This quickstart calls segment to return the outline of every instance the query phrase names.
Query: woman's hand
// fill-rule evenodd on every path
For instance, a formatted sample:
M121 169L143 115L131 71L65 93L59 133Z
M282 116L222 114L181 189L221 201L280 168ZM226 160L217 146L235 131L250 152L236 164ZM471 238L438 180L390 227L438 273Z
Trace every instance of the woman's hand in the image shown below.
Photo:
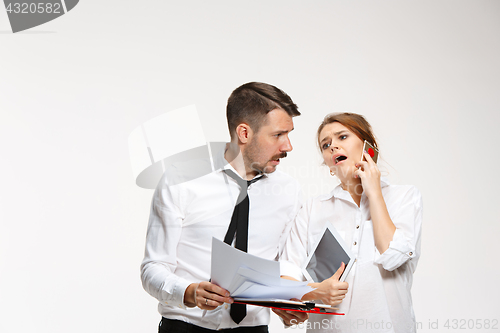
M184 301L185 305L189 307L193 307L197 306L201 309L208 310L214 310L219 306L225 303L233 303L233 299L229 297L230 293L226 290L210 282L205 281L198 283L193 283L189 285L185 292Z
M345 264L343 262L340 268L336 271L334 275L320 283L313 283L307 284L316 289L306 294L302 297L302 301L311 300L321 300L324 304L328 304L333 306L341 303L345 296L348 290L348 282L340 282L339 279L341 275L345 268Z
M367 161L357 162L356 167L361 167L354 172L355 177L359 177L362 183L363 189L370 203L370 213L373 225L374 238L376 247L380 254L384 253L389 247L394 235L396 228L389 215L382 193L380 182L380 172L376 164L368 153L364 152L364 155Z
M373 160L367 152L363 152L364 156L366 159L366 161L359 161L355 166L359 169L354 172L354 178L360 178L363 188L363 190L369 199L375 196L381 196L382 192L381 193L380 178L381 174L376 163Z

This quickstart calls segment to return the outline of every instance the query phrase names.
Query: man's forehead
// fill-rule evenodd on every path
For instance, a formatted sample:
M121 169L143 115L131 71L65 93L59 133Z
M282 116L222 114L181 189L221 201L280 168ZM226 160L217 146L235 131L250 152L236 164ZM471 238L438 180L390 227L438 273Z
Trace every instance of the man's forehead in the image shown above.
M288 132L293 130L293 117L289 115L286 111L277 108L273 110L266 114L265 119L262 125L263 129L265 126L269 130L281 131Z

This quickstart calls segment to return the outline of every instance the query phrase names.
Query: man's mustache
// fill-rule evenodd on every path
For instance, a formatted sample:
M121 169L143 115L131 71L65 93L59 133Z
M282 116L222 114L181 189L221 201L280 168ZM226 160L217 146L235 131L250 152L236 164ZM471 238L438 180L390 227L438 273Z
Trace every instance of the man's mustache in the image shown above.
M271 160L275 160L287 157L287 153L285 152L284 152L280 154L272 157Z

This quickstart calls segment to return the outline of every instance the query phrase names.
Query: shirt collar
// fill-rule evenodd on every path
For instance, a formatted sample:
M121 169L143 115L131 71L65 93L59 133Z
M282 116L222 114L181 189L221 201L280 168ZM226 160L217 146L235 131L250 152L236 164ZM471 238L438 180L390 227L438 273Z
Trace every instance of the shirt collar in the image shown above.
M352 199L349 193L346 191L342 189L341 184L339 184L330 192L319 196L318 198L320 201L324 201L329 200L334 197L340 199L346 200L350 200ZM380 184L381 182L381 189L390 185L389 181L384 177L381 177Z

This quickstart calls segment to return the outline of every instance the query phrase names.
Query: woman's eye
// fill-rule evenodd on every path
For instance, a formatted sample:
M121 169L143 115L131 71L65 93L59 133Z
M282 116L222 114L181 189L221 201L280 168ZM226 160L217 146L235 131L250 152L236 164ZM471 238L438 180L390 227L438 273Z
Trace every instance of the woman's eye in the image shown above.
M324 145L323 143L322 149L324 150L329 148L331 144L329 143L325 143Z
M347 135L344 135L340 136L340 139L343 140L347 138Z

